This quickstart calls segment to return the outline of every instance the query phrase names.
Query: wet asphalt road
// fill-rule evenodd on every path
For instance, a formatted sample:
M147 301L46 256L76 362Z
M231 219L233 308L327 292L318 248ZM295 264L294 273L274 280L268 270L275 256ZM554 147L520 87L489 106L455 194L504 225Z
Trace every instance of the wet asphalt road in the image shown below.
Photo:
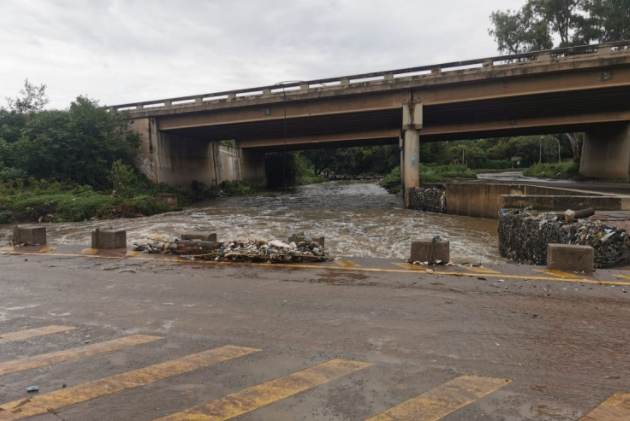
M422 273L371 272L230 265L221 266L71 257L0 255L0 367L13 360L67 350L75 359L0 376L0 420L18 419L48 394L68 391L67 405L55 400L42 402L45 413L32 417L37 420L154 420L217 400L214 417L194 419L285 420L363 421L422 395L408 406L415 415L376 419L465 421L578 420L618 392L630 392L630 294L622 292L626 287L545 280L505 279L430 275ZM108 394L115 381L105 386L91 382L229 345L257 351L220 362L211 362L182 373L164 371L166 377L145 384L134 377L139 386ZM331 368L326 375L300 391L288 376L335 358L367 363L347 374ZM154 341L96 355L76 357L72 349L141 334L159 336ZM471 391L444 387L469 374L479 388L492 379L500 380L482 398ZM10 333L54 325L76 327L71 331L11 340ZM29 402L26 387L40 386L38 397ZM80 397L96 388L98 397L82 403ZM437 399L449 414L441 414L433 404ZM620 418L598 415L594 420L630 419ZM272 388L264 383L283 376ZM242 395L242 390L262 384L259 388ZM172 420L193 419L178 414ZM251 411L240 415L235 406ZM234 399L219 400L233 393ZM516 265L508 270L518 274Z

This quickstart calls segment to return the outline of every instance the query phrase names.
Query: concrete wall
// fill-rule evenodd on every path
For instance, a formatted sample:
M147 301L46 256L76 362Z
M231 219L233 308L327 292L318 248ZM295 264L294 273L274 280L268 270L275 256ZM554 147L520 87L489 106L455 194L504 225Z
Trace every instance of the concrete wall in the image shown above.
M136 161L136 166L154 182L163 182L181 189L191 190L193 181L203 182L208 188L224 181L230 181L247 179L259 186L266 186L266 177L264 161L264 153L249 151L222 145L217 142L210 142L176 135L158 131L155 119L151 118L136 119L132 124L132 129L140 134L141 142Z
M448 183L446 187L446 213L451 214L476 217L497 218L499 210L508 207L523 207L532 206L537 209L536 205L545 206L539 210L560 210L573 207L577 209L590 206L564 206L570 203L578 203L580 199L570 199L585 196L598 196L594 193L549 187L512 184L453 183ZM606 202L602 199L598 203L598 209L604 209L607 203L614 207L605 210L612 210L619 209L621 202L617 201L614 205L610 202ZM551 199L528 202L527 197L564 197L564 201ZM512 197L511 201L502 200L502 196ZM559 206L551 209L550 206ZM602 198L608 197L602 195Z
M501 198L502 208L512 208L521 209L530 206L539 211L560 211L568 209L579 210L579 209L592 208L596 210L625 210L630 209L630 199L624 199L620 197L610 196L574 196L560 195L556 196L548 195L537 195L515 196L503 195Z
M630 123L610 123L598 126L594 129L586 133L583 146L580 171L583 176L598 178L623 179L629 178L630 173Z

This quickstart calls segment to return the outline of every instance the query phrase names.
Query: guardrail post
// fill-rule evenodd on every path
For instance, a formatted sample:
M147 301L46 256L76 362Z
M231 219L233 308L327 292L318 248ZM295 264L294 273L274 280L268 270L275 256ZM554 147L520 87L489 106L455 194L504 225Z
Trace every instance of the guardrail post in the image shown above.
M387 73L384 77L384 80L387 81L394 81L395 77L394 79L394 74L392 73L388 74Z
M494 67L494 61L492 60L484 60L482 64L483 69L484 68L487 68Z
M270 88L266 88L261 92L263 92L263 96L271 95L271 90Z
M442 70L440 67L436 67L438 68L434 68L431 70L431 74L433 75L437 75L441 74Z
M612 53L612 47L608 46L606 47L604 47L598 48L597 54L600 55L607 55Z
M165 100L164 103L164 107L171 107L172 105L172 101L170 100Z
M230 100L234 100L236 99L236 95L235 93L231 93L227 95L227 99Z
M300 90L304 92L308 92L310 88L310 85L307 83L304 83L300 84Z
M537 61L540 62L547 62L551 61L552 58L550 53L546 52L548 53L542 53L537 56Z
M351 83L350 82L349 78L341 78L340 81L340 85L343 86L347 86Z
M203 98L201 97L197 97L199 98L195 98L194 102L196 103L194 104L199 104L203 102Z

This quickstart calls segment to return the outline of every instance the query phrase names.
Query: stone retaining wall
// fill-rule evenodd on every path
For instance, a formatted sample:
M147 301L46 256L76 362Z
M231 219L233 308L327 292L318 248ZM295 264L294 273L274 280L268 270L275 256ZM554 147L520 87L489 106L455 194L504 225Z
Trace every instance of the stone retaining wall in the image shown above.
M610 221L607 225L598 220L585 219L568 223L557 220L557 213L540 213L529 211L501 210L499 217L498 231L500 255L520 263L542 265L547 264L547 244L572 244L587 245L593 247L595 251L595 267L599 268L616 266L626 264L630 261L630 241L625 229L616 229L614 221Z
M410 190L409 195L410 202L409 207L411 209L432 212L444 213L446 210L446 192L444 186L424 186L416 188Z

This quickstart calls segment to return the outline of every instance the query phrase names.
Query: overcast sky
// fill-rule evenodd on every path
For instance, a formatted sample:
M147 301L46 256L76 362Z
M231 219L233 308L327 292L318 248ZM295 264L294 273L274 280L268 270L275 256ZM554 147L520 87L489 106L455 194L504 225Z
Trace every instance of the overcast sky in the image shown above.
M156 0L0 0L0 106L5 104L4 97L16 96L26 78L35 83L47 83L52 108L65 108L78 95L83 94L109 105L259 86L290 80L306 80L483 57L497 54L495 42L488 34L489 16L493 10L521 7L523 0Z

